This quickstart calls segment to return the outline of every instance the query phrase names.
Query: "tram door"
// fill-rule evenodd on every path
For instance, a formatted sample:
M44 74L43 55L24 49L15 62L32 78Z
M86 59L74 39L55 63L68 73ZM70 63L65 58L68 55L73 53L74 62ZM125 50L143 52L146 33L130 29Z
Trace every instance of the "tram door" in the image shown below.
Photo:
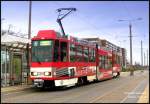
M14 55L13 60L13 73L12 71L13 77L13 83L16 84L21 84L22 78L22 74L21 76L22 68L21 70L22 66L21 68L22 64L21 59L21 55Z

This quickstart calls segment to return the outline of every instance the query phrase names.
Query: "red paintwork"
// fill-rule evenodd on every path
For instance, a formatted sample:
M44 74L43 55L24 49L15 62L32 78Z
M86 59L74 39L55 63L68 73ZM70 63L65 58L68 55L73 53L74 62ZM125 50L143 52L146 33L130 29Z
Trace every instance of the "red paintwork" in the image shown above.
M99 55L108 55L108 52L104 50L100 49L98 51Z
M89 62L85 63L86 62L42 62L40 63L36 62L32 62L31 65L31 67L70 67L83 66L96 66L96 63L92 62L93 63Z
M62 80L66 79L75 78L82 77L79 75L77 76L70 76L56 77L39 77L40 79L47 80ZM31 76L30 78L31 80L38 79L37 77ZM87 74L87 76L91 76L96 74Z
M55 31L53 30L40 30L37 35L36 37L32 38L32 40L36 40L45 39L56 39L57 37L57 35Z
M109 69L99 69L99 72L102 73L103 73L103 78L101 79L111 78L113 76L107 72L112 71L112 68Z
M113 67L116 67L116 71L115 69L114 72L120 72L121 70L121 66L118 64L114 64Z
M114 67L120 67L120 65L118 64L114 64Z
M72 78L76 78L78 76L74 77L76 76L72 77L67 76L65 77L39 77L40 79L47 80L60 80ZM36 77L31 76L30 79L33 80L38 78Z
M109 56L109 59L111 59L113 63L112 62L113 66L113 67L117 67L118 68L114 71L120 71L120 65L113 62L115 59L113 55L115 54L110 51L108 51L100 49L95 53L97 53L96 56L96 62L67 62L69 61L65 62L39 62L41 63L35 62L31 62L31 64L30 64L32 68L36 67L40 68L38 67L55 67L57 71L58 70L63 67L76 67L77 69L76 73L75 71L75 76L71 77L67 76L59 77L56 78L54 75L52 78L48 77L44 76L46 77L40 77L40 79L47 80L60 80L64 79L75 78L83 76L89 76L97 74L95 73L97 72L93 72L92 69L88 68L91 66L98 66L99 61L98 57L100 56L98 55ZM68 42L73 43L76 45L80 45L79 43L74 40L77 40L73 37L70 37L70 40L68 40L65 38L59 37L58 39L56 32L53 30L40 30L37 35L33 38L31 39L34 40L41 40L52 39L54 40L59 39L60 41L64 41ZM103 73L103 79L110 78L113 76L109 73L108 72L112 71L112 68L109 69L99 69L99 72L102 73ZM95 46L90 46L86 45L83 47L87 46L85 47L94 48L96 50ZM31 76L31 80L33 80L37 77ZM69 50L69 46L67 46L67 50ZM68 57L69 59L69 54ZM53 55L53 52L52 53ZM85 67L87 68L84 68Z

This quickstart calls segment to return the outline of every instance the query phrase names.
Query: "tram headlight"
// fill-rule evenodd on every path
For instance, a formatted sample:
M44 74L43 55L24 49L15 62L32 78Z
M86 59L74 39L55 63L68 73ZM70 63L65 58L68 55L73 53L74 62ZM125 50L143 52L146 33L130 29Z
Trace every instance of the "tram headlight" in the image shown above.
M34 72L33 75L36 76L39 74L36 72Z
M31 72L32 77L33 76L37 76L39 74L36 72Z
M46 76L50 76L51 74L51 72L44 72L45 77Z

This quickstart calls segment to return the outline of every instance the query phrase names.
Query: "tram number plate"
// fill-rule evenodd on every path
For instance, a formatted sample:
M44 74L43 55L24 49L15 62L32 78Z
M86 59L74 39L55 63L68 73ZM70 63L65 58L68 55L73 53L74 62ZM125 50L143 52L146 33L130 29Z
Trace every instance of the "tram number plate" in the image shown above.
M41 79L36 79L33 81L44 81Z

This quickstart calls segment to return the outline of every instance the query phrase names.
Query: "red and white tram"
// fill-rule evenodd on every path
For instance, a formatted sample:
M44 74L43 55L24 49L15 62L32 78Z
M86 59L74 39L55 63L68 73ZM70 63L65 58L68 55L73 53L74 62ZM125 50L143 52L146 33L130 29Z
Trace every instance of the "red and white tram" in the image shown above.
M39 34L33 38L32 39L32 43L31 50L32 48L31 56L30 73L30 77L36 87L45 87L66 86L72 86L77 85L75 84L81 85L85 83L97 80L101 80L109 78L113 78L112 77L120 74L121 66L116 58L117 54L112 52L100 49L95 43L90 42L83 40L79 40L76 38L70 36L66 37L62 37L59 33L54 31L55 30L42 30L37 33Z

